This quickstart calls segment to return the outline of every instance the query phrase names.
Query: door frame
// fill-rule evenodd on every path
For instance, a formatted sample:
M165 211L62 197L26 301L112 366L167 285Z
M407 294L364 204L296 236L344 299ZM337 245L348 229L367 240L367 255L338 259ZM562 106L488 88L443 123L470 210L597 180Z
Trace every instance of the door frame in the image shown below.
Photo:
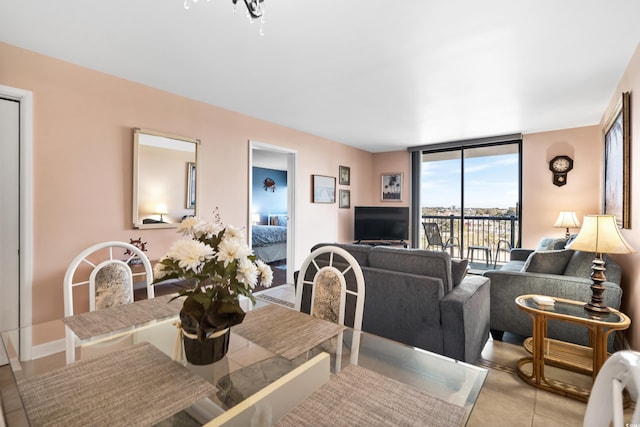
M297 161L297 151L282 147L253 140L249 140L249 165L248 170L249 174L248 185L248 210L247 214L248 222L248 233L249 244L251 244L251 226L253 194L252 184L253 178L253 153L254 149L266 150L287 155L287 260L287 275L286 279L287 283L293 283L293 277L295 262L295 205L296 207L295 198L296 171Z
M32 325L32 293L33 271L33 150L33 93L26 90L0 85L0 96L19 101L20 105L19 143L20 163L19 185L20 201L20 223L19 227L20 263L19 270L20 286L19 290L20 308L19 323L20 327ZM30 357L31 349L31 338L23 335L21 341L21 357Z

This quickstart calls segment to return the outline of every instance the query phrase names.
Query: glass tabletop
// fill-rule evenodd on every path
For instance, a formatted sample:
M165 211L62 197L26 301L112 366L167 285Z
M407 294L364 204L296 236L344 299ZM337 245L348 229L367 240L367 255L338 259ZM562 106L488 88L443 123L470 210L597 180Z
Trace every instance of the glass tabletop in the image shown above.
M283 378L298 375L322 356L327 358L332 374L337 370L336 354L340 355L342 370L351 363L352 334L360 334L358 365L430 394L446 402L463 408L467 422L487 374L485 369L369 334L346 329L341 340L330 339L294 358L285 358L232 331L229 350L223 359L211 365L197 366L182 362L191 372L213 384L216 392L184 411L198 423L206 423L240 404L246 404L250 397L271 387ZM65 346L65 334L72 333L61 319L43 324L2 332L2 339L16 382L24 381L69 366ZM169 356L173 356L178 329L174 325L176 316L169 316L122 330L83 340L77 340L73 359L83 361L109 354L118 355L135 344L148 342ZM292 398L291 391L281 400Z
M541 305L536 303L534 299L535 295L524 295L516 298L516 303L524 308L550 314L554 316L572 318L591 323L617 324L626 322L627 317L623 313L611 308L609 313L594 313L584 309L585 303L577 301L554 297L552 297L555 301L553 305Z

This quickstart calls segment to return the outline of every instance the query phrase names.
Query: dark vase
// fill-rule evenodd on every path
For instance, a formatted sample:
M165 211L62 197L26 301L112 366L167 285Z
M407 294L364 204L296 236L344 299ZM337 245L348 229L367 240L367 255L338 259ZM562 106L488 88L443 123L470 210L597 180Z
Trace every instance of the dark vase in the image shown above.
M219 334L220 331L213 333L211 337L202 342L196 338L196 326L190 318L181 310L180 315L183 331L182 335L185 354L187 361L195 365L206 365L214 363L222 359L228 352L230 337L230 328L223 329L223 333ZM188 337L185 333L193 337Z

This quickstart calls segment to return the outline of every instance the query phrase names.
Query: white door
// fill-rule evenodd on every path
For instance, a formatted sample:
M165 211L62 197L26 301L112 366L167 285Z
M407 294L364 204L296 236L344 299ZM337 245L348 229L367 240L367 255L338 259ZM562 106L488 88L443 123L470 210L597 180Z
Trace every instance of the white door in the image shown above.
M20 274L19 267L19 208L20 204L19 193L19 168L20 162L19 153L20 105L18 101L0 98L0 242L0 291L2 295L0 302L0 330L19 328L19 305ZM0 364L6 363L4 352L0 352Z

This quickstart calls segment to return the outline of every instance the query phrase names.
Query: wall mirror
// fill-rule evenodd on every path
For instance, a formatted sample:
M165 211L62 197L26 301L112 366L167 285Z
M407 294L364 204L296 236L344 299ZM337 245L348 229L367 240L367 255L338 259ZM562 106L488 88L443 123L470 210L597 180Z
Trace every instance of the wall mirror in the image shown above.
M197 148L200 141L196 139L143 129L134 128L133 181L133 228L174 228L184 217L196 215L196 190Z

